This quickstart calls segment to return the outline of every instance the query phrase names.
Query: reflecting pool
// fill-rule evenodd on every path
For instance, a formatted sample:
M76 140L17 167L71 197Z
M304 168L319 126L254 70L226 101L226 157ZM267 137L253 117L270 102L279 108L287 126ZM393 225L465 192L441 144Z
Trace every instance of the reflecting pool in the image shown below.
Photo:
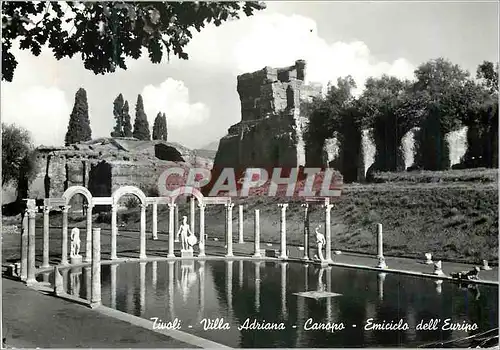
M446 281L336 267L320 268L319 266L277 262L241 260L226 261L222 260L178 260L107 265L102 265L102 301L104 305L147 319L156 319L158 327L168 326L168 322L186 332L232 347L402 347L413 347L434 342L451 340L486 331L498 326L498 290L496 286L476 285L460 285ZM90 294L90 267L61 270L67 292L87 299ZM51 279L50 272L37 277L43 280Z

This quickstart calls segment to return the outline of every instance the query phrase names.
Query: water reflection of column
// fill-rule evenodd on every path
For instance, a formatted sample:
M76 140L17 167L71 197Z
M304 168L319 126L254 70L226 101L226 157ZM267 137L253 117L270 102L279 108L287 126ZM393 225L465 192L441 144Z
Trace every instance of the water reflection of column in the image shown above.
M116 308L116 297L117 287L116 282L117 284L116 277L117 279L116 273L117 275L117 269L118 265L116 264L112 264L111 266L110 264L111 284L111 308Z
M243 265L243 260L240 260L239 263L239 288L242 289L243 287L243 272L244 274Z
M70 206L66 205L62 207L62 253L61 264L63 265L67 265L68 263L68 213Z
M177 205L175 205L173 221L174 221L173 228L174 228L174 232L177 233L179 229L179 210ZM179 242L179 238L177 237L175 237L175 242Z
M383 301L384 293L384 282L386 277L386 273L379 273L378 276L378 296L380 301Z
M328 296L326 303L327 312L326 313L326 317L328 322L332 322L332 298ZM331 282L332 278L331 273L332 268L328 267L326 270L327 275L326 276L326 290L327 292L331 292Z
M226 288L228 308L228 313L231 314L232 310L232 296L233 268L233 261L231 260L227 260L226 263Z
M279 265L281 265L281 311L283 319L287 319L287 313L286 306L287 302L286 298L287 286L286 287L287 280L286 282L287 276L287 267L288 263L284 262L283 262Z
M153 261L152 264L152 283L153 291L156 292L157 282L157 261Z
M200 319L204 317L205 301L205 294L204 296L205 288L205 261L200 261L199 264L200 266L198 270L199 280L199 311Z
M118 232L117 221L117 205L113 204L111 208L111 255L111 259L117 259L117 236Z
M303 297L298 297L297 300L297 334L295 347L297 348L300 347L303 342L304 334L304 329L303 329L305 321L308 317L307 313L307 309L305 307L305 298ZM305 286L305 290L307 291L307 286Z
M145 293L146 277L145 279L146 271L146 262L141 262L140 265L140 315L143 316L145 309Z
M50 225L49 220L49 216L51 207L47 206L44 206L43 211L44 224L43 229L43 252L42 267L45 268L49 267L49 230Z
M258 262L254 262L255 270L255 306L256 312L259 312L260 306L260 282L261 284L260 277L260 261L256 261Z
M68 269L64 269L60 271L63 278L64 291L67 292L70 290L70 279L68 275L69 274L69 270Z
M173 319L175 314L174 309L174 267L175 261L168 261L168 302L170 318Z
M174 217L175 203L170 203L168 204L169 208L169 234L168 241L169 239L168 246L168 253L167 258L171 258L175 257L174 252L174 234L175 236L174 229Z
M304 267L304 277L305 283L304 281L305 287L305 291L308 291L309 289L308 280L309 282L309 266L307 263Z

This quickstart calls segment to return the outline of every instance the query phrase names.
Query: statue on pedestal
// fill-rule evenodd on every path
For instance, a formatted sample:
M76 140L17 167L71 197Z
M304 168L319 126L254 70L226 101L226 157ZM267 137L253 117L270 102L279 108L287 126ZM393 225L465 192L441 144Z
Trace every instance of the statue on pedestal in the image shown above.
M75 227L75 228L72 229L71 234L71 244L70 257L76 257L80 256L80 242L81 244L80 237L80 233L79 229Z
M177 237L181 237L182 250L187 251L193 251L193 247L197 242L198 241L196 237L191 231L189 224L187 222L187 216L183 216L183 222L179 228L178 232L177 233Z

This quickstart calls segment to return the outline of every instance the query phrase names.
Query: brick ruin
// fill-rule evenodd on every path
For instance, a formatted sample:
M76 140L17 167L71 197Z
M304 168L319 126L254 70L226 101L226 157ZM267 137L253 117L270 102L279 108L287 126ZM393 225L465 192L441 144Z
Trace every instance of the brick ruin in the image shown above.
M301 116L300 109L302 102L320 94L321 90L321 85L310 85L305 83L306 62L298 59L293 66L281 68L266 67L258 71L238 76L237 90L241 101L241 121L229 128L228 134L221 139L214 163L215 167L264 167L277 165L294 167L305 164L305 145L303 135L307 119Z
M141 141L131 138L103 138L87 142L75 144L67 147L38 147L36 154L36 166L37 172L29 187L29 198L37 199L53 197L60 197L69 186L78 185L88 188L93 196L111 196L112 192L121 186L132 185L139 187L148 195L157 189L157 182L160 174L166 169L173 166L191 167L196 166L212 168L213 163L211 159L199 156L193 151L178 144L161 141Z

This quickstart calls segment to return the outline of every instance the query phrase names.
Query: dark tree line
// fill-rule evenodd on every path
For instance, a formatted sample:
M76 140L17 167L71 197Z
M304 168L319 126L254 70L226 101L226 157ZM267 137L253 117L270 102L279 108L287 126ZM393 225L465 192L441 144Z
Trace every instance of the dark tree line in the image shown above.
M342 170L345 181L355 181L360 178L358 172L363 168L362 130L368 128L376 149L375 161L370 170L387 171L402 171L405 164L402 145L403 136L416 127L416 137L414 167L427 170L444 170L450 167L449 147L446 138L447 134L464 126L468 126L467 137L468 147L459 167L498 167L498 65L486 61L477 68L476 80L466 71L444 59L440 58L420 65L415 71L415 81L405 81L392 77L369 78L366 82L364 92L355 99L351 93L356 86L351 77L337 79L337 86L330 86L325 97L318 97L306 105L305 113L309 118L306 140L308 147L307 165L316 166L324 164L321 155L326 139L336 136L340 145L340 154L332 166Z

